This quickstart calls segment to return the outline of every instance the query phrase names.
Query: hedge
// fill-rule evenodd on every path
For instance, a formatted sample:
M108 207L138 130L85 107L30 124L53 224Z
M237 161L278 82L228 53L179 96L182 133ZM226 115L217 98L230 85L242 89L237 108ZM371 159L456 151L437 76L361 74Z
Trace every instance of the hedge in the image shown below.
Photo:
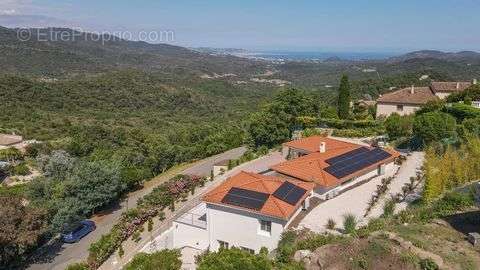
M97 241L91 244L89 248L89 255L87 261L90 269L97 269L104 262L121 246L122 242L126 240L136 232L138 232L147 221L158 215L162 221L164 218L164 211L168 206L173 211L176 203L188 195L189 191L193 193L196 187L205 185L206 178L202 178L197 176L183 175L177 175L165 183L157 187L149 194L139 200L137 208L132 209L122 214L119 222L113 226L112 230L108 234L104 235Z

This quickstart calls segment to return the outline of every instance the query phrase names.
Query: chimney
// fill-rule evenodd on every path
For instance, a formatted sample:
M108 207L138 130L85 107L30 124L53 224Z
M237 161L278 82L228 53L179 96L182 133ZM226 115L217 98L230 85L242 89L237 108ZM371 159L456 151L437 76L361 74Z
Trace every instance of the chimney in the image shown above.
M415 86L413 85L412 84L410 92L411 94L415 94Z
M460 84L458 81L456 85L456 90L459 90L460 88Z
M473 79L472 82L473 85L476 85L477 83L477 79Z
M320 148L319 149L320 153L325 153L326 151L326 144L325 142L321 142L320 144Z

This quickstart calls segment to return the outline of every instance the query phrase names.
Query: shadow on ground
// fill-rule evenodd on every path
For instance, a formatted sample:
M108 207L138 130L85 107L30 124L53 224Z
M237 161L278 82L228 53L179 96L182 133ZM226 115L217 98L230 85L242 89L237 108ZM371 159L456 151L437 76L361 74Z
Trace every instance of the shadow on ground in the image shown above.
M466 235L469 233L474 232L480 233L480 211L471 211L473 212L468 212L452 215L444 218L444 220L450 224L454 229Z

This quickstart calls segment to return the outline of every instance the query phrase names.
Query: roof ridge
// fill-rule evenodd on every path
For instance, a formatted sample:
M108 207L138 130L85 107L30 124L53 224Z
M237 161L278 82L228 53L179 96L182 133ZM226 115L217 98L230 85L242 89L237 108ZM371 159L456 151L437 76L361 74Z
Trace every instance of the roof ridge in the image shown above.
M273 200L273 201L277 207L277 209L279 209L283 216L284 217L286 217L287 216L285 212L284 212L282 208L279 204L277 200L277 198L272 195L270 195Z

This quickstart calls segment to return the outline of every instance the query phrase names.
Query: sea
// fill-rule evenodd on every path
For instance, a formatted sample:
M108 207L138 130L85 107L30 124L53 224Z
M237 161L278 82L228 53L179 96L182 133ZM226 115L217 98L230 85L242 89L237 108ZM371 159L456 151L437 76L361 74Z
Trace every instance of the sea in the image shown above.
M398 53L382 52L331 52L309 51L259 51L257 52L250 52L242 53L242 56L251 58L255 58L278 61L321 61L332 58L338 58L344 60L380 60L389 58L395 56L399 55Z

